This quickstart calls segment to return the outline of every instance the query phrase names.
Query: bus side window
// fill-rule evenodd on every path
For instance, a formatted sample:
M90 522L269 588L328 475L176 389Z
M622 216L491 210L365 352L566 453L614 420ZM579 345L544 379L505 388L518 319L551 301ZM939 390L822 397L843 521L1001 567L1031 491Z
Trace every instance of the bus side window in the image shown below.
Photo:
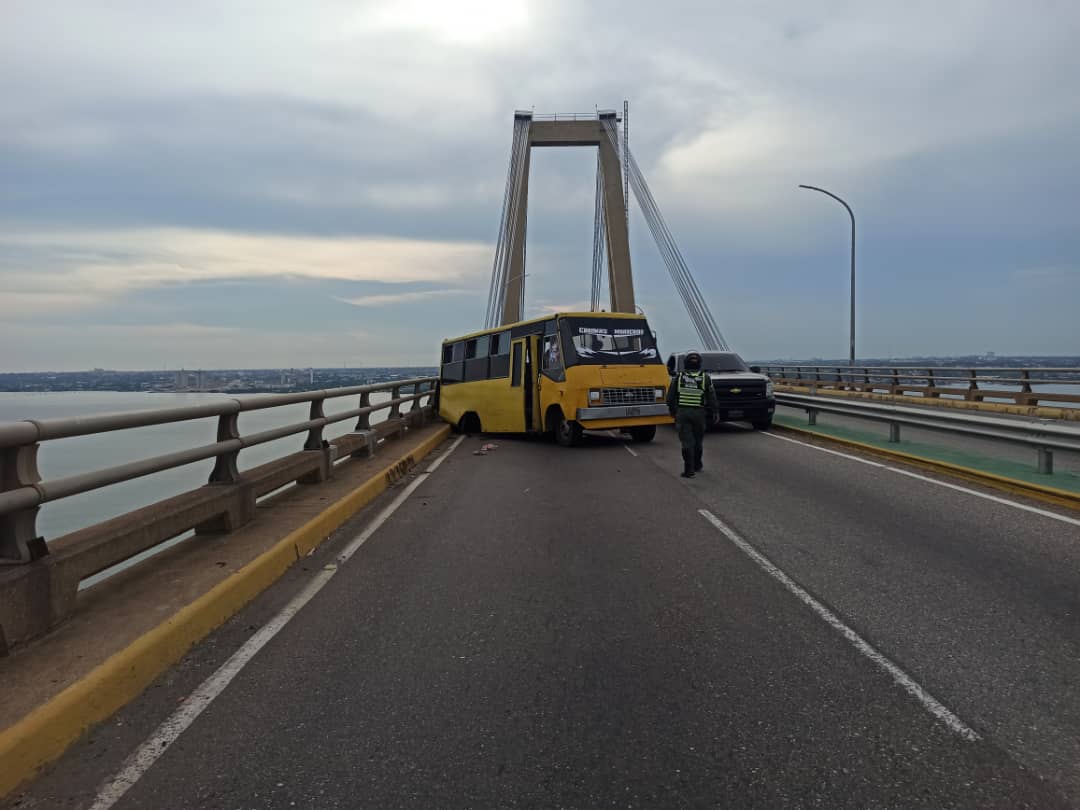
M461 341L456 343L444 345L443 354L443 362L441 378L444 383L461 382L464 378L464 345Z
M511 365L511 387L520 387L522 379L523 343L518 341L513 346Z
M490 378L505 378L510 373L510 332L501 332L491 336L490 351Z
M483 336L466 341L465 358L465 381L476 381L489 379L488 345L489 341L489 336Z

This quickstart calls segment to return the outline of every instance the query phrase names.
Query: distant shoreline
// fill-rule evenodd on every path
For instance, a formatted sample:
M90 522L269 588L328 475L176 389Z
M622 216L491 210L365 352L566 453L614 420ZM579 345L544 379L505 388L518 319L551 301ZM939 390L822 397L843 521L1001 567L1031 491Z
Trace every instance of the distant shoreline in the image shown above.
M0 393L63 393L100 392L163 394L193 393L231 395L290 393L387 382L397 379L436 376L439 369L434 366L403 366L399 367L275 369L257 369L122 371L99 369L84 371L0 372ZM1063 368L1080 370L1080 356L976 356L889 358L860 358L854 367L977 368ZM813 359L805 360L777 359L752 361L754 365L772 366L847 367L847 359Z

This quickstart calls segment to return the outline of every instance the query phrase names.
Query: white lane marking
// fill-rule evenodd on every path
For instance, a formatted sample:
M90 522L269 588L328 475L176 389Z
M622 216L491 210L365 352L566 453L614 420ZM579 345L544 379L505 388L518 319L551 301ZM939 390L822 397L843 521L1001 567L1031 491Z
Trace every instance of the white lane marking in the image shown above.
M461 436L456 439L448 450L441 455L427 468L426 473L430 474L435 472L436 470L464 440L466 436Z
M363 531L351 540L348 544L337 556L338 563L346 563L355 553L397 510L427 478L463 441L465 437L459 437L446 452L439 457L426 471L420 474L384 509L367 525Z
M800 445L826 453L889 471L956 491L1073 525L1080 526L1080 519L1074 518L1054 512L975 490L919 474L914 472L812 444L768 432L762 432L761 435Z
M329 564L318 572L293 599L253 635L220 667L183 701L176 711L165 720L142 745L127 758L119 773L99 791L90 810L108 810L129 790L229 684L261 649L285 627L289 622L330 580L338 570L338 565ZM393 513L406 499L462 442L462 436L385 509L375 519L364 532L351 542L346 551L337 557L338 564L345 562Z
M958 735L970 741L980 740L979 735L952 712L931 695L893 662L867 642L832 612L723 522L707 509L699 509L699 513L772 577L777 580L828 624L852 644L857 650L890 675L895 682L916 699L932 714Z
M336 567L329 567L319 571L310 583L278 613L252 636L216 671L185 699L178 709L158 727L150 737L128 757L119 773L98 793L90 810L108 810L123 796L229 684L244 667L296 614L309 601L320 591L336 572Z
M624 448L634 457L638 457L638 454L631 448L627 445L623 444Z

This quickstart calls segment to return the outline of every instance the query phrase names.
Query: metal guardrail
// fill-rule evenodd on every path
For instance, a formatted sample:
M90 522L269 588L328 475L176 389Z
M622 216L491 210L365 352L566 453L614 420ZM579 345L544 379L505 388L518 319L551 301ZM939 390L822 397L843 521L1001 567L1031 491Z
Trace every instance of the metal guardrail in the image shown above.
M806 386L897 395L916 393L930 399L955 398L978 402L988 399L1010 400L1020 406L1037 406L1041 403L1080 405L1080 368L989 368L892 366L888 367L857 366L765 365L760 367L775 383L797 386ZM1049 386L1076 386L1075 392L1045 391L1038 388ZM1010 386L1010 391L999 386Z
M839 401L832 398L782 393L776 393L777 404L801 409L807 412L809 425L816 425L818 412L829 413L887 423L890 427L890 442L899 442L901 426L959 434L1026 445L1037 449L1039 473L1053 474L1053 450L1080 452L1080 429L1052 421L1031 422L1026 420L958 413L930 411L909 407L867 402Z
M241 397L197 405L67 418L0 423L0 655L12 644L40 634L71 613L80 581L193 529L197 533L229 532L253 519L256 499L293 483L317 483L327 479L339 457L373 455L380 440L433 417L438 378L428 377L370 385L278 395ZM184 422L217 416L216 442L67 477L42 480L36 463L42 442L156 425ZM208 459L215 459L207 485L47 542L36 530L36 517L42 504ZM239 434L238 414L299 403L309 404L309 419L247 435ZM244 449L297 434L306 434L303 450L241 472L237 460ZM329 443L322 437L325 426L356 419L354 431ZM327 415L324 410L325 401L358 395L358 407ZM388 409L387 421L371 426L371 414ZM372 404L372 393L390 392L390 400Z

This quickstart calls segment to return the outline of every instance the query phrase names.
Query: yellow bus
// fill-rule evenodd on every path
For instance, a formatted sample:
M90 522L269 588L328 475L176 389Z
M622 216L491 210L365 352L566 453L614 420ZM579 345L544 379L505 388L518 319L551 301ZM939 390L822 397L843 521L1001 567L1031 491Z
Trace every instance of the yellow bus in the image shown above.
M619 313L560 313L446 340L442 344L439 402L440 418L465 433L551 433L564 447L580 444L584 430L620 430L639 443L653 440L657 425L672 423L665 401L669 376L657 350L654 336L643 315Z

